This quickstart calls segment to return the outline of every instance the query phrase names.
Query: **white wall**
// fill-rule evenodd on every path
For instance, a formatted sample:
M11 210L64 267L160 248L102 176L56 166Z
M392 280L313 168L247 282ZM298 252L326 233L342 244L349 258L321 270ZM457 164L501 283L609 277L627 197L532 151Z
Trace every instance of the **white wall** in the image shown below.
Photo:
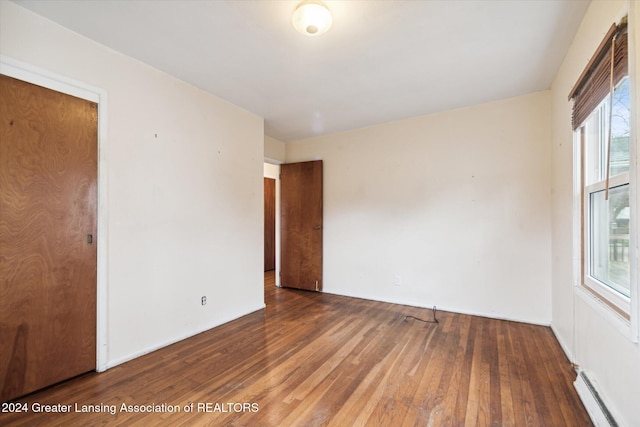
M275 179L279 178L279 166L274 164L264 163L263 167L263 171L264 177L268 178Z
M578 279L572 268L574 260L579 260L579 253L573 251L572 244L574 238L572 216L573 190L572 184L573 176L571 113L572 104L567 100L567 96L612 23L616 22L624 15L627 8L627 1L592 2L592 3L554 81L552 88L552 259L552 327L570 357L595 380L599 392L616 419L621 425L632 426L640 425L640 412L637 407L640 400L640 349L609 318L604 310L584 293L576 292L573 286ZM640 21L637 16L630 16L630 26L638 28ZM637 79L637 72L633 77Z
M279 164L285 162L285 156L286 152L285 147L285 143L281 141L266 135L264 137L264 157L270 161L270 162Z
M108 179L108 203L106 209L108 236L107 271L108 313L108 364L112 365L258 309L264 306L262 263L263 218L262 210L263 119L139 62L102 46L6 1L0 1L0 54L105 90L108 95L106 155ZM207 306L201 306L200 297L207 295Z
M550 268L550 163L550 96L547 91L520 97L313 139L287 143L286 162L322 159L324 163L324 288L326 292L427 307L437 305L440 309L549 324L551 319ZM400 276L401 286L395 286L396 276Z

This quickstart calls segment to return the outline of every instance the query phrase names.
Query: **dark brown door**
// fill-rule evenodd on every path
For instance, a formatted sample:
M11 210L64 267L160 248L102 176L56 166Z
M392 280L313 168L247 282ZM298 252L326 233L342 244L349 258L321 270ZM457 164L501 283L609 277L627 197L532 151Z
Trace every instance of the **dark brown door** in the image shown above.
M96 369L96 215L97 141L97 104L4 76L0 76L0 385L0 401L5 401L72 377Z
M275 211L276 213L275 206L276 201L275 196L275 179L268 178L264 178L264 271L275 270Z
M312 161L281 165L281 204L281 286L309 290L322 291L323 202L323 174L322 161Z

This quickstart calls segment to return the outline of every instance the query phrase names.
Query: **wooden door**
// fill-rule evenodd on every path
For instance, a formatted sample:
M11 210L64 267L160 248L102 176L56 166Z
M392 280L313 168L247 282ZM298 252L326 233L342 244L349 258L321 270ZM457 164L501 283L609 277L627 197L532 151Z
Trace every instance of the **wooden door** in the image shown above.
M96 363L96 247L97 104L4 76L0 76L0 385L0 401L5 401L95 369Z
M281 165L280 185L281 191L281 286L308 290L321 291L322 287L323 208L323 174L322 161L312 161Z
M264 271L275 270L275 256L276 252L275 247L275 206L276 202L275 195L275 179L268 178L264 178Z

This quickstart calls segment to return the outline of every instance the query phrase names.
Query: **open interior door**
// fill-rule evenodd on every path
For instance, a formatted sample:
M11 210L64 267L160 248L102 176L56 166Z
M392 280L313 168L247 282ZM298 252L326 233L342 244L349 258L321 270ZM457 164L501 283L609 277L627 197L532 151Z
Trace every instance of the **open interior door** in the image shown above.
M275 179L268 178L264 178L264 271L275 270L276 240L276 221L276 210Z
M321 160L305 162L285 164L281 165L281 277L281 286L307 290L322 291L323 205L323 165Z

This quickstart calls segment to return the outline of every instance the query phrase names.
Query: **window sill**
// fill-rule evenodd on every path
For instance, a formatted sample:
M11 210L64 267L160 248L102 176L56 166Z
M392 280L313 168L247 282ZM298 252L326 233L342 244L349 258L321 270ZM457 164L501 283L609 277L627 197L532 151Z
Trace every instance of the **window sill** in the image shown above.
M630 299L626 296L590 276L585 275L582 289L603 303L627 321L630 321L631 317L630 313L631 309Z
M589 306L598 314L609 322L615 329L632 342L638 342L637 338L633 336L630 321L617 312L603 301L593 292L587 288L582 286L574 286L574 295L576 295Z

